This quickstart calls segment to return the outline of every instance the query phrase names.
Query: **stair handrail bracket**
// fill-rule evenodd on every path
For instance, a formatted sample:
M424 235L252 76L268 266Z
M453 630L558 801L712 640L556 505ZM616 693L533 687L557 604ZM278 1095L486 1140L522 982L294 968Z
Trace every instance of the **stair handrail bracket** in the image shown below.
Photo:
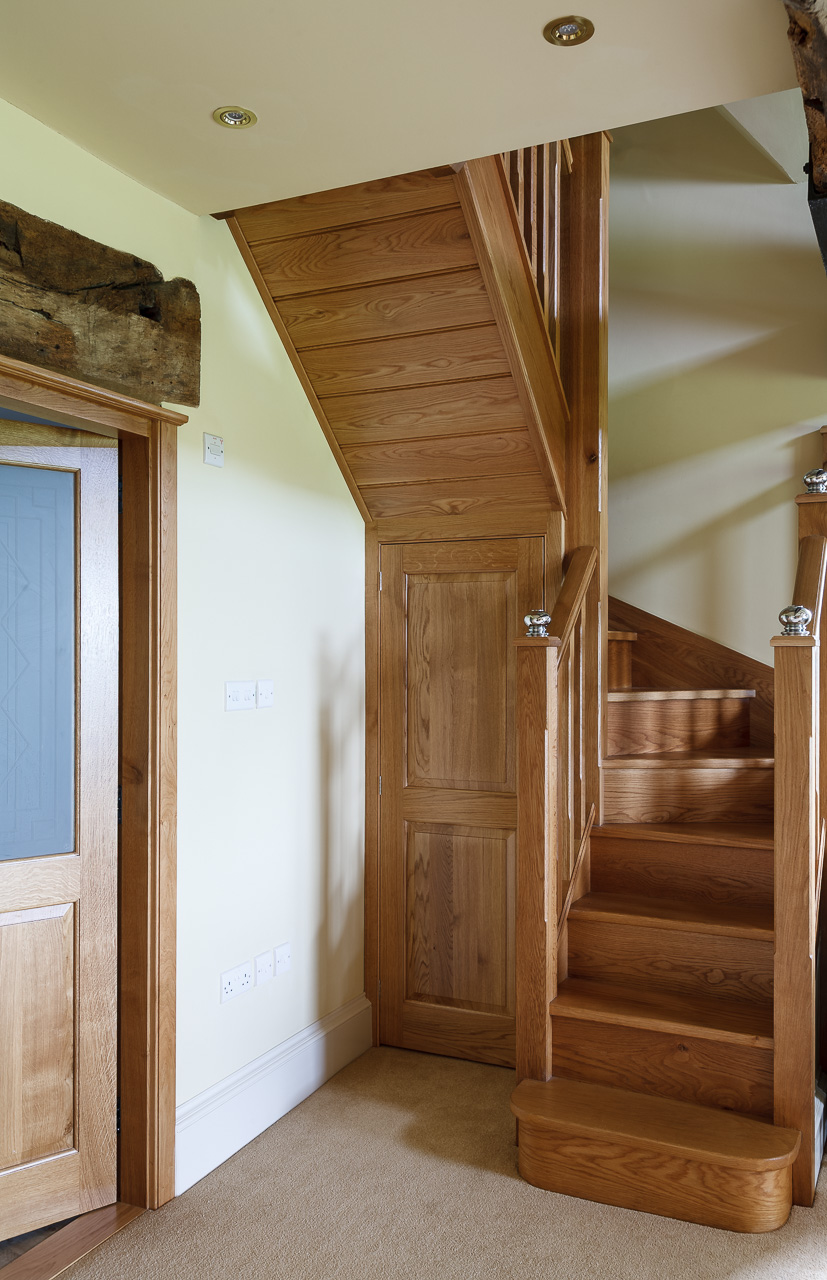
M775 910L774 1004L774 1124L801 1131L802 1147L793 1169L794 1203L811 1205L821 1156L816 1133L816 938L820 892L823 818L820 743L827 705L822 706L821 689L825 651L823 603L827 573L827 537L809 532L801 537L792 604L778 615L785 631L772 639L775 662L774 904Z
M580 547L572 553L560 593L550 615L535 609L526 619L532 634L516 639L517 848L516 1009L516 1062L518 1079L548 1080L551 1076L551 1022L548 1005L556 996L558 938L570 892L587 848L590 827L599 804L600 779L598 745L600 656L598 555L594 547Z

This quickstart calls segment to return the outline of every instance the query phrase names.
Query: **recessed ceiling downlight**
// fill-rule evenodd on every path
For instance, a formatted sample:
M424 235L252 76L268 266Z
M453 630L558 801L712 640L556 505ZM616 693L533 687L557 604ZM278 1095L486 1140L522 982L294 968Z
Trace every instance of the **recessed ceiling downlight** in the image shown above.
M554 45L567 47L584 43L594 34L594 25L589 19L574 15L570 15L550 21L545 27L543 31L544 38Z
M236 129L250 127L257 123L257 116L251 111L239 106L225 106L216 109L213 113L213 119L219 124L225 127Z

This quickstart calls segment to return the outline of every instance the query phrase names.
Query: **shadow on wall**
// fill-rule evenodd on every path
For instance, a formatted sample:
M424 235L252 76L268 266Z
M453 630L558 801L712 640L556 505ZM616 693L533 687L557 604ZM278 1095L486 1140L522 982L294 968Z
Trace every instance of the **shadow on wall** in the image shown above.
M612 170L625 177L667 182L681 181L759 184L790 183L790 179L783 169L764 152L757 149L732 122L714 107L646 122L616 131L612 151Z
M364 991L363 935L364 787L363 779L364 671L361 647L355 645L345 654L334 655L322 638L318 662L319 687L318 718L319 750L319 834L320 838L319 923L316 937L318 1018L328 1014Z

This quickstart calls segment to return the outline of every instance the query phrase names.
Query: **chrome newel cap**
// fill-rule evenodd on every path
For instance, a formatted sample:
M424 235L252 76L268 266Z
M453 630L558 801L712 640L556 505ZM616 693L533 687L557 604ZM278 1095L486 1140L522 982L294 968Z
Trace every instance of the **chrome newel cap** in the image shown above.
M809 636L808 626L812 619L813 615L811 610L804 606L789 605L779 615L779 619L784 629L782 634L790 636Z
M813 469L807 472L803 478L806 485L808 493L823 493L827 492L827 468L822 466Z
M528 627L526 634L529 637L548 637L547 626L551 620L550 615L541 609L536 609L525 615L524 620Z

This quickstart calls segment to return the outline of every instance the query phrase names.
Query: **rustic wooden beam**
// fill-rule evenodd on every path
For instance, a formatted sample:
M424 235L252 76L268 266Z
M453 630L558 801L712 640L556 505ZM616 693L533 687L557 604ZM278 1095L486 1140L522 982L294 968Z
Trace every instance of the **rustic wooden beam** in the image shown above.
M200 392L200 300L192 282L178 278L166 282L154 264L99 243L0 200L0 353L132 397L158 404L164 401L197 406Z
M827 120L825 116L825 103L827 99L827 8L821 0L783 0L789 19L788 35L802 95L811 145L811 175L814 192L818 196L827 196Z

